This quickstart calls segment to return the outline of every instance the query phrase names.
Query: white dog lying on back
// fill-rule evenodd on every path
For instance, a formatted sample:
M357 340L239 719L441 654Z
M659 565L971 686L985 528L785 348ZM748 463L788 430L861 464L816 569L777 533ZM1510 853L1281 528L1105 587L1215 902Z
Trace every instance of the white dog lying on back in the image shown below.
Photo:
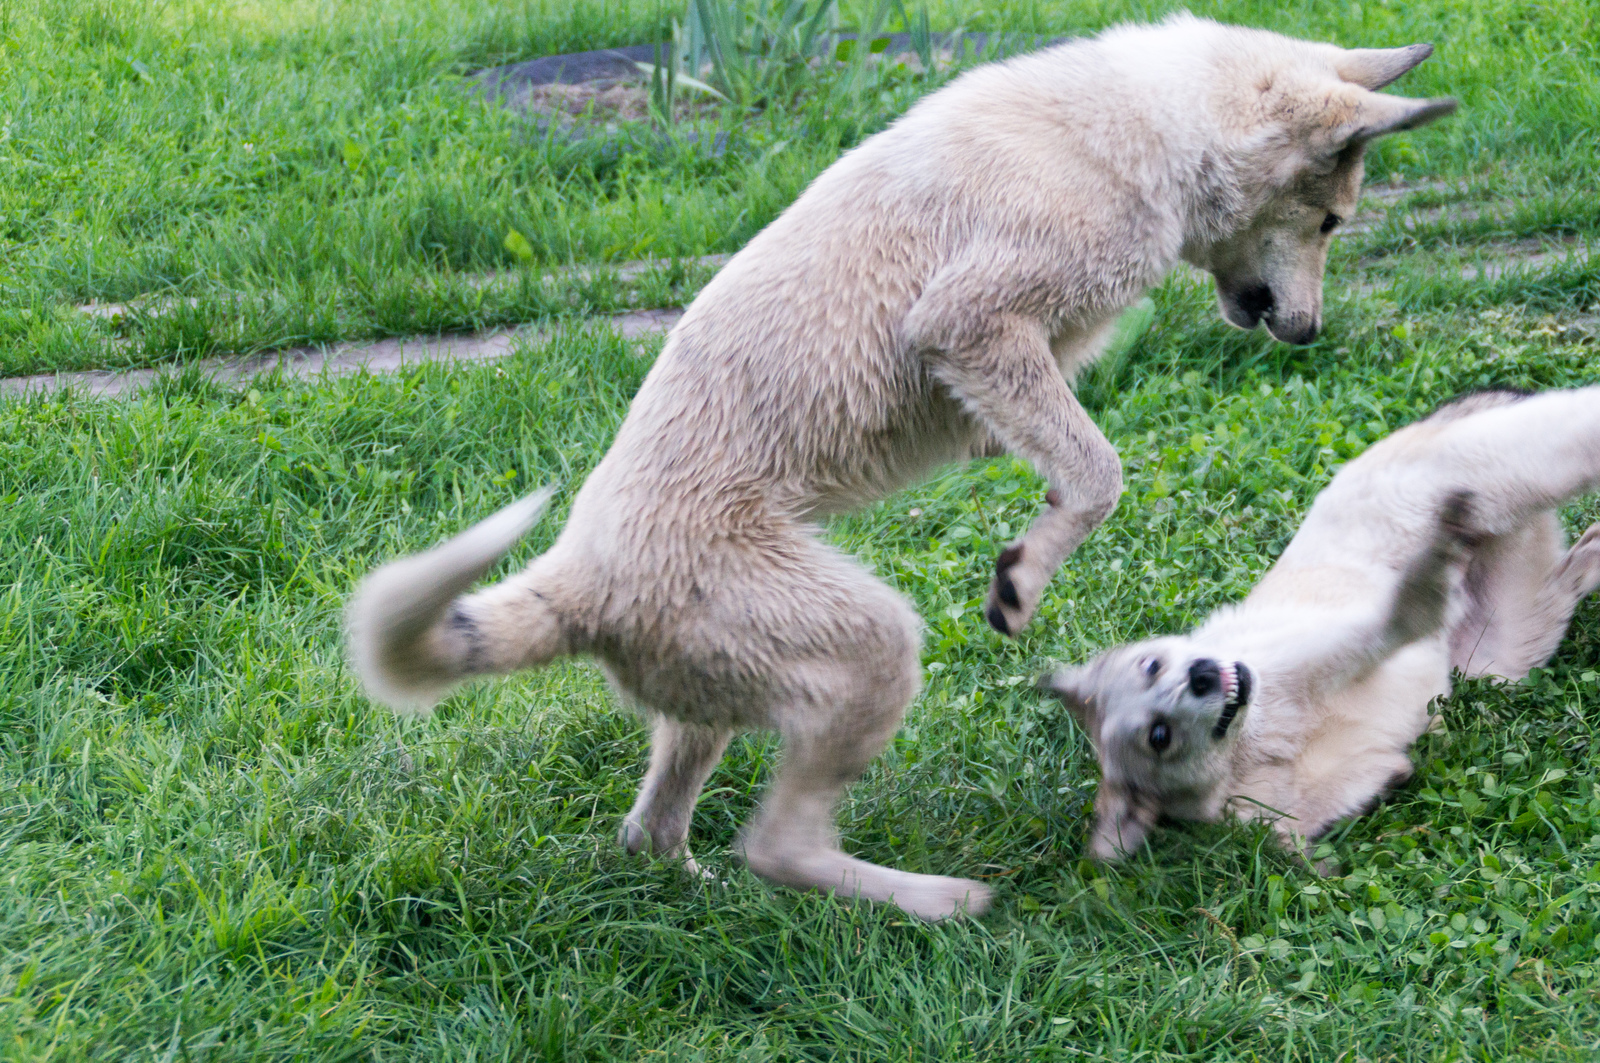
M1430 723L1429 702L1449 692L1452 666L1468 676L1522 677L1556 651L1578 602L1600 585L1600 522L1568 550L1554 507L1600 486L1600 386L1531 396L1499 391L1472 395L1387 438L1344 467L1320 496L1279 560L1242 604L1221 608L1191 635L1159 638L1114 649L1083 667L1058 672L1043 683L1070 708L1091 739L1103 769L1090 852L1108 859L1132 852L1160 816L1213 821L1227 814L1272 819L1284 843L1300 848L1343 818L1361 813L1412 773L1407 750Z

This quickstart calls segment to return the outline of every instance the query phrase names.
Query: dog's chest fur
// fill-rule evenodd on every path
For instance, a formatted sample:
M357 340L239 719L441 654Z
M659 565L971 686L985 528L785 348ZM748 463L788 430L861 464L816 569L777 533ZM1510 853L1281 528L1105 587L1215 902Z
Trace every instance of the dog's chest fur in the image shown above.
M1195 635L1207 645L1251 662L1260 680L1256 696L1232 744L1227 773L1197 809L1199 819L1217 819L1225 813L1273 820L1283 836L1315 837L1335 821L1364 811L1376 795L1409 773L1408 749L1429 724L1429 704L1450 691L1448 629L1393 653L1366 672L1338 681L1320 681L1304 662L1320 659L1343 632L1359 627L1362 613L1392 595L1400 561L1420 549L1416 541L1428 521L1411 516L1412 505L1395 503L1396 485L1385 484L1381 469L1351 469L1360 491L1326 490L1289 548L1243 603L1218 611ZM1463 611L1459 590L1447 612L1453 618Z
M1332 822L1364 811L1374 795L1403 780L1408 770L1407 750L1428 725L1430 702L1449 692L1447 648L1442 634L1403 649L1354 682L1323 690L1308 690L1284 676L1264 676L1261 702L1254 707L1230 759L1228 776L1210 794L1201 819L1217 819L1226 811L1247 818L1288 816L1278 823L1280 833L1316 837Z

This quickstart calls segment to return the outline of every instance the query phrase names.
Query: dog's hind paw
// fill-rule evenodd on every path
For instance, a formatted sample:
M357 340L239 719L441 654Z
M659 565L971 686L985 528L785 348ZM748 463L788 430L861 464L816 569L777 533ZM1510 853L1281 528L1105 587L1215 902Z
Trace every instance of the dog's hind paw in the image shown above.
M689 877L696 879L709 886L727 887L732 884L727 880L722 878L714 871L701 865L689 852L686 846L682 852L681 869Z
M714 885L729 885L717 873L700 865L685 843L666 853L656 854L651 852L652 840L648 832L636 818L631 816L624 820L619 830L618 843L631 857L643 855L652 859L659 858L677 862L684 873L690 877Z
M977 881L942 876L918 875L921 880L914 887L897 890L890 898L891 902L915 917L931 921L938 921L954 917L975 917L986 911L993 899L993 890Z
M1558 564L1551 577L1552 583L1561 587L1575 599L1580 599L1594 592L1600 585L1600 522L1596 522L1586 530Z
M623 820L618 832L618 844L630 855L636 855L651 850L651 838L640 820L631 815Z

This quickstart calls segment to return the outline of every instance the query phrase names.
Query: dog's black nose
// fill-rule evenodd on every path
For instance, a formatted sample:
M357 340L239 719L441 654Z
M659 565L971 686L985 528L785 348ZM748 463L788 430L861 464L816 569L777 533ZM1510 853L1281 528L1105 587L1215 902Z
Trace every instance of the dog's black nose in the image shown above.
M1237 305L1253 322L1257 322L1273 312L1276 304L1275 296L1270 287L1263 284L1247 287L1236 295Z
M1221 684L1221 668L1216 660L1202 659L1194 662L1189 669L1189 690L1196 697L1205 697L1217 691Z

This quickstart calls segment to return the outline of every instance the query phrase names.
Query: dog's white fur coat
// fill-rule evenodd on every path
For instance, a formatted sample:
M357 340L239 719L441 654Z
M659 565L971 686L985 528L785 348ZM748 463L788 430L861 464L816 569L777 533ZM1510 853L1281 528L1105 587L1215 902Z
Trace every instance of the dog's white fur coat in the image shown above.
M432 552L374 572L349 609L352 656L370 693L396 707L425 709L460 679L539 665L561 654L592 654L627 698L657 720L650 766L621 836L628 849L682 855L695 797L736 729L775 728L785 737L785 758L761 812L740 843L747 866L772 881L895 903L926 918L982 909L990 891L975 882L892 871L841 854L832 818L842 792L891 736L919 685L920 622L906 600L818 538L816 519L878 499L946 464L1006 450L1027 458L1050 483L1047 510L1001 556L986 615L1006 634L1021 630L1055 569L1114 507L1122 490L1118 456L1075 401L1067 379L1095 356L1111 321L1182 258L1214 272L1229 320L1302 342L1318 329L1328 227L1355 210L1366 141L1449 112L1452 101L1411 101L1374 92L1428 56L1428 46L1351 52L1179 16L1157 27L1128 27L970 72L837 161L707 285L672 332L608 453L576 496L568 523L553 548L507 582L459 599L536 514L531 502Z
M1272 820L1283 841L1299 848L1339 820L1361 812L1413 770L1407 750L1429 724L1431 701L1449 693L1451 667L1469 676L1522 677L1553 655L1579 602L1600 584L1600 523L1568 550L1554 507L1600 487L1600 386L1528 397L1498 391L1470 396L1381 441L1340 470L1272 569L1242 603L1220 609L1193 633L1121 647L1080 668L1057 673L1045 683L1073 709L1097 748L1103 773L1091 851L1102 858L1123 855L1139 844L1159 815L1213 821L1228 813ZM1250 672L1251 696L1218 738L1222 701L1206 662Z

